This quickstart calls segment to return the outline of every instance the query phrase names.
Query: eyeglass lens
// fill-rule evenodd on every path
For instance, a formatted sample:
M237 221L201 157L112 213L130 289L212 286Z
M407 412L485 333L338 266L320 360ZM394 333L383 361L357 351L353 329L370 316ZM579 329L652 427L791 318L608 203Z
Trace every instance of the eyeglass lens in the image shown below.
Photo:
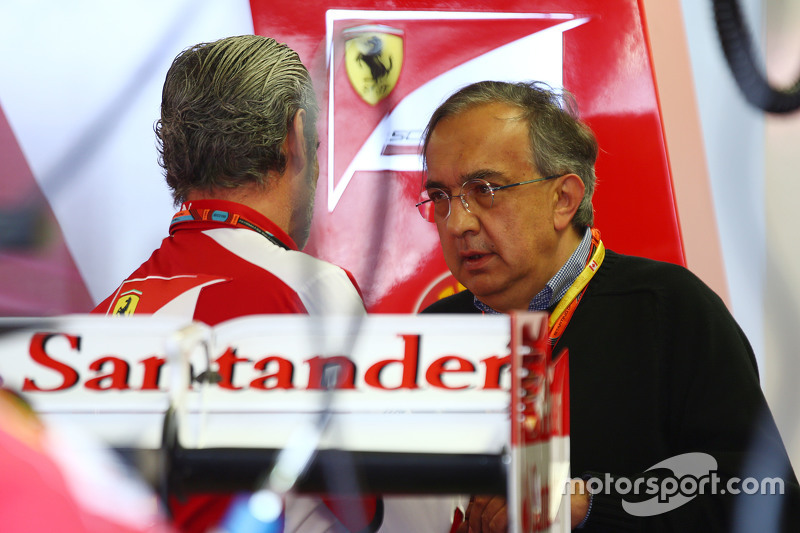
M490 184L484 180L474 179L463 184L459 195L449 196L447 192L441 189L433 188L423 191L420 197L420 201L419 210L423 218L431 223L438 219L446 219L450 214L452 198L459 198L466 210L474 214L476 209L486 209L491 208L493 201L493 190Z

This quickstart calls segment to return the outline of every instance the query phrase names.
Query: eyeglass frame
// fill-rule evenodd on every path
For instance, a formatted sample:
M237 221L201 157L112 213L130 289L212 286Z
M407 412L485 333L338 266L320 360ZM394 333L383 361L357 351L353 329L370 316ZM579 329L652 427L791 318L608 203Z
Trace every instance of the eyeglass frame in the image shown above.
M446 196L448 208L448 213L440 220L447 220L452 212L452 204L451 202L453 198L460 198L462 205L467 212L474 214L470 209L465 199L464 187L470 183L481 182L487 186L491 195L491 202L489 209L493 206L495 192L501 190L522 185L540 182L562 177L564 174L557 174L548 176L501 186L493 186L486 180L482 178L473 178L466 181L460 186L460 194L456 195L450 195L443 189L436 187L431 188L444 192ZM434 220L429 220L424 216L419 208L423 205L429 202L435 202L431 197L427 199L417 203L416 206L424 220L435 224L435 207L434 210ZM425 191L429 191L426 187Z

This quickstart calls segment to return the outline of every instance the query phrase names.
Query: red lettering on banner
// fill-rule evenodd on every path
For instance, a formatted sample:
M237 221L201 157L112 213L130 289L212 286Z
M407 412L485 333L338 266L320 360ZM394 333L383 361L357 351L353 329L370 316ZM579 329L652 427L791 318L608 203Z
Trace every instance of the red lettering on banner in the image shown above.
M143 380L141 390L159 390L159 382L162 368L165 363L165 358L159 357L155 355L141 361L144 371Z
M294 389L293 382L294 366L291 361L277 356L271 356L260 360L253 365L255 369L261 371L265 371L267 366L271 363L277 363L278 370L271 374L264 375L251 381L250 386L252 388L264 390L285 389ZM274 384L268 386L267 381L274 378Z
M484 389L491 390L501 389L500 380L502 371L510 369L511 360L510 355L505 357L493 356L482 360L486 367L486 373L484 385Z
M426 379L429 384L435 387L451 390L461 390L469 388L469 385L455 386L448 386L443 383L442 379L442 375L446 373L460 373L467 372L471 373L475 371L475 365L466 359L456 356L447 356L438 359L431 364L426 372ZM457 362L458 368L450 368L446 366L452 361Z
M129 390L128 380L130 372L130 366L126 361L116 357L107 356L99 359L93 362L89 365L90 370L98 372L102 370L109 362L112 366L112 372L109 374L95 377L86 381L85 388L92 390ZM104 380L111 380L107 386L103 386Z
M278 354L269 355L253 362L255 358L240 355L236 347L228 346L212 363L219 377L217 384L220 389L239 391L250 389L263 391L280 390L322 390L326 367L338 366L333 388L344 390L372 389L385 391L416 390L427 387L456 391L467 389L500 390L507 388L503 381L510 368L510 356L491 355L476 361L454 354L441 357L424 366L421 354L421 334L398 334L403 344L403 355L364 362L365 372L360 373L357 364L346 355L317 356L298 362ZM83 340L80 336L57 333L37 333L30 338L29 353L33 362L45 369L43 378L36 374L24 377L21 391L46 392L62 391L80 385L87 390L100 392L132 390L151 391L161 390L162 370L167 363L165 357L153 354L145 358L136 358L123 354L110 354L88 361L82 370L54 357L53 352L69 360L80 352L83 360L89 359L85 349L81 352ZM60 343L52 344L51 339L60 338L67 341L74 354L65 349ZM307 383L303 373L297 378L299 364L308 364ZM46 370L54 371L60 380L46 380Z
M251 359L236 356L236 349L230 348L230 347L214 361L218 364L218 372L221 377L221 381L217 385L222 388L232 390L241 390L241 387L238 387L233 384L235 367L236 364L242 362L249 362Z
M80 337L64 334L37 333L31 338L30 352L31 358L37 363L53 370L61 374L62 382L59 386L46 389L38 387L32 378L25 377L24 382L22 387L22 391L26 391L49 392L68 389L76 384L79 378L79 374L70 366L50 357L45 350L45 346L50 339L59 336L65 337L69 342L72 349L80 351Z
M331 365L335 365L339 366L339 370L336 374L336 382L333 388L340 389L355 389L355 364L348 358L344 356L338 356L326 357L316 356L306 361L309 365L309 371L308 390L321 390L323 373L326 366Z
M374 364L366 371L365 378L365 383L373 387L385 390L412 389L418 389L417 380L419 353L420 335L401 335L404 341L404 354L403 359L396 359L380 361ZM380 377L382 372L389 364L400 364L403 368L401 382L399 386L391 387L384 385L381 381Z

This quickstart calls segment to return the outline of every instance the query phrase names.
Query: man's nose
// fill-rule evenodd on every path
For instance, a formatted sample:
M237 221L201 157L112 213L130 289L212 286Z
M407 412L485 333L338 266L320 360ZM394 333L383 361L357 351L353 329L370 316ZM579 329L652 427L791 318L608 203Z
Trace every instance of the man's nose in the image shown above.
M480 224L477 216L466 209L461 197L455 197L451 199L450 214L446 221L447 230L452 234L457 236L471 231L476 232L478 231Z

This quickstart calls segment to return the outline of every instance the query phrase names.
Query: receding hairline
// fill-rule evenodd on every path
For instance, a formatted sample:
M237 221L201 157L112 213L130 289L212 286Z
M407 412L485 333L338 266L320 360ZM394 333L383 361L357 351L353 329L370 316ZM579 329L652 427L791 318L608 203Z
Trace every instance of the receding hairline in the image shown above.
M421 154L425 166L427 166L427 154L430 141L433 137L437 128L441 122L456 118L468 113L484 107L504 107L510 110L514 110L517 112L512 116L502 117L498 115L494 117L499 120L514 120L519 121L528 120L530 116L534 113L534 110L528 109L517 103L500 98L489 100L466 101L461 102L449 109L447 113L437 117L435 122L429 123L423 133L422 139ZM528 133L530 138L530 130Z
M437 129L441 123L461 117L465 114L487 107L502 107L506 108L511 116L501 116L502 113L495 114L493 118L499 121L513 121L522 122L528 120L533 111L515 103L499 99L491 101L478 101L466 102L450 112L437 118L433 124L429 124L423 136L423 142L421 155L423 159L424 168L427 169L427 155L430 143L436 133ZM529 144L531 151L531 163L535 165L533 150L530 144L531 140L531 129L527 124L523 124L526 128Z

